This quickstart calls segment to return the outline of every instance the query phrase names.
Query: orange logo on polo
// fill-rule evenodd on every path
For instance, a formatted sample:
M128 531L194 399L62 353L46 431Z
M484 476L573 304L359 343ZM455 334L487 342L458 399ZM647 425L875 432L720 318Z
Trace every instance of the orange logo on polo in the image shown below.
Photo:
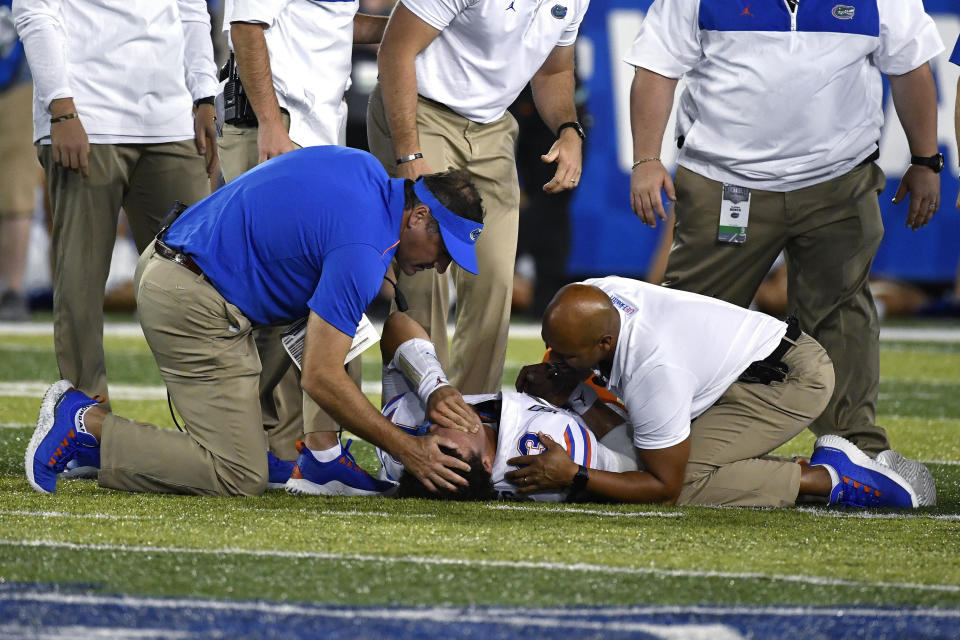
M750 9L750 5L748 3L740 15L743 16L747 16L754 17Z

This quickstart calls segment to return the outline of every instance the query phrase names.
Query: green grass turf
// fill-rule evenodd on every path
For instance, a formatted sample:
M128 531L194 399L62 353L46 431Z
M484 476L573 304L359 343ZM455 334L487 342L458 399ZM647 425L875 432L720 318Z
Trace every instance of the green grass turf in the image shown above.
M32 428L0 428L0 582L56 583L67 589L109 593L350 603L540 605L674 603L837 605L846 604L960 606L960 521L936 518L960 514L960 463L960 445L960 348L956 345L894 344L882 347L881 421L902 453L928 461L938 482L939 507L914 511L909 517L861 518L839 511L714 509L611 505L468 505L382 499L296 498L275 491L257 500L136 495L103 490L90 481L62 481L55 496L34 494L23 477L23 453ZM51 382L57 377L50 337L0 336L0 382ZM110 379L117 384L160 385L150 354L141 339L107 338ZM0 425L31 425L35 420L39 397L0 397ZM120 414L171 426L165 401L114 399L114 409ZM511 384L521 363L540 359L543 347L537 340L512 339L504 381ZM778 450L788 454L809 454L814 438L805 432ZM379 378L379 361L369 352L364 361L365 380ZM372 448L361 442L355 446L361 464L376 468ZM39 541L103 546L101 549L30 546Z

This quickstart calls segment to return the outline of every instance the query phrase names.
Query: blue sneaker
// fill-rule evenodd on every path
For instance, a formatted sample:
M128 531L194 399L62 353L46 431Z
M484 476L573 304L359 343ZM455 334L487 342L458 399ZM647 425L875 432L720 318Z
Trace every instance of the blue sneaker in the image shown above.
M823 466L830 473L833 485L828 504L856 507L916 508L919 503L915 491L901 475L888 466L875 462L849 441L839 436L827 435L817 439L809 466Z
M396 487L394 483L376 479L358 466L349 449L353 441L349 439L340 457L330 462L322 463L316 460L311 450L302 442L297 443L299 455L290 477L285 486L287 493L297 495L366 496L387 495L392 494Z
M268 467L268 489L284 489L287 481L290 479L295 464L293 461L279 460L272 452L267 451Z
M94 448L82 447L78 448L76 455L73 459L68 462L63 473L59 477L66 479L97 479L100 468L100 446Z
M64 471L67 463L75 457L81 448L100 448L94 436L78 429L77 414L82 409L99 402L75 389L69 380L61 380L50 387L45 394L40 409L37 426L25 453L25 471L30 485L38 492L51 493L55 492L58 475Z

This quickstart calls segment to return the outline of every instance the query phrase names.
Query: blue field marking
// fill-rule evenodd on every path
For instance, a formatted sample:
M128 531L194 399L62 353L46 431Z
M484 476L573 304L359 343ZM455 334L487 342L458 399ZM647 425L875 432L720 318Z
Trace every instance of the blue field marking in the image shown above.
M453 637L512 640L516 638L554 638L561 635L582 638L681 638L721 640L757 637L791 637L849 639L892 637L956 638L960 609L837 607L668 606L547 608L539 609L499 607L357 607L328 605L99 595L81 591L90 585L53 585L0 583L0 638L58 637L68 633L73 637L200 638L295 638L318 637L347 640L369 637L389 639L414 638L429 640Z

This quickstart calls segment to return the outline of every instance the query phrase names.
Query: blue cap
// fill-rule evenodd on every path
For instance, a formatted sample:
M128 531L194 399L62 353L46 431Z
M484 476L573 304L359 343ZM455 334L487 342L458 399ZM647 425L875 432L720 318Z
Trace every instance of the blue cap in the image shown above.
M413 189L419 200L429 208L431 214L437 222L447 251L451 257L460 267L475 275L479 272L475 249L475 243L480 236L483 228L483 224L457 215L444 206L429 190L422 180L418 179L414 184Z

